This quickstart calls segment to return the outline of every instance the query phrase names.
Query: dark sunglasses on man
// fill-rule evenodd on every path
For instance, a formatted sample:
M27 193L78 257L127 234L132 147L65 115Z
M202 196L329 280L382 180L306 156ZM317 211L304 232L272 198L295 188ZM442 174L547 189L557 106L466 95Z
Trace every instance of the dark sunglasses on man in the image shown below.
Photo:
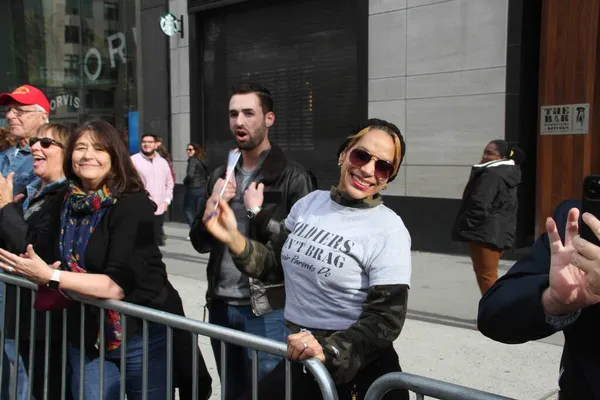
M31 137L29 141L29 147L31 147L35 144L39 142L42 148L46 149L50 147L51 145L55 145L61 148L65 147L59 142L51 138L47 137L40 138L38 137Z
M354 166L359 168L369 163L373 159L375 159L375 168L374 175L378 180L383 181L389 179L392 174L394 169L393 165L389 162L384 160L378 159L370 154L366 149L356 148L350 152L349 157L349 162Z

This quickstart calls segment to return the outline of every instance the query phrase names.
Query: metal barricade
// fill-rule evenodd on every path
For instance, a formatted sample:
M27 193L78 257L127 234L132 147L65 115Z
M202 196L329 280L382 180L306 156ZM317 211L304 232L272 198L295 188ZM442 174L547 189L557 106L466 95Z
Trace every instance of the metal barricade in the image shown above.
M102 399L103 391L105 354L104 317L105 310L113 310L121 314L122 336L126 338L127 318L134 317L142 320L143 350L143 379L142 384L143 398L147 400L148 376L148 331L150 322L167 325L167 374L166 378L167 387L171 387L173 380L173 328L189 332L194 349L198 342L198 336L205 336L222 341L221 362L221 398L225 400L226 361L227 345L231 344L252 349L252 398L257 399L258 376L257 372L258 360L258 351L269 353L283 357L286 361L285 385L286 399L291 399L291 361L287 359L287 344L235 330L125 302L113 300L101 300L76 296L80 304L81 326L81 339L80 348L81 356L80 371L83 370L84 347L85 303L100 308L100 382L98 390ZM333 380L324 365L319 360L312 358L302 362L314 377L320 388L324 400L337 400L338 396ZM21 288L37 290L37 286L25 279L14 275L0 273L0 284L13 285L17 287L16 314L17 321L24 310L20 310ZM45 356L44 363L32 360L33 348L30 352L28 376L32 377L33 366L44 368L45 373L44 380L45 399L47 394L48 382L48 353L49 349L50 315L46 313ZM65 399L66 385L67 342L67 311L63 309L62 346L62 398ZM125 399L125 365L126 343L124 340L120 347L121 352L120 367L121 376L120 399ZM31 347L35 345L35 321L36 310L31 308L31 326L30 339ZM198 375L194 373L193 390L193 399L198 399ZM4 349L6 334L4 328L0 333L0 349ZM3 296L1 317L4 322L6 302L6 289ZM79 400L84 398L83 373L81 373ZM198 354L194 351L192 357L194 372L198 366ZM2 378L3 369L10 367L4 365L4 357L0 357L0 383ZM12 398L17 400L16 385L12 384ZM18 378L14 367L10 378L13 383ZM167 400L172 400L172 392L167 390ZM19 338L19 326L17 322L15 337ZM31 394L32 382L29 381L29 394ZM32 305L35 294L31 292ZM17 340L17 354L19 353Z
M366 393L365 400L380 400L389 391L395 389L406 389L412 392L416 393L417 400L422 400L427 396L438 399L447 400L515 400L510 398L466 387L425 377L403 372L397 372L393 373L389 373L377 379L371 386Z

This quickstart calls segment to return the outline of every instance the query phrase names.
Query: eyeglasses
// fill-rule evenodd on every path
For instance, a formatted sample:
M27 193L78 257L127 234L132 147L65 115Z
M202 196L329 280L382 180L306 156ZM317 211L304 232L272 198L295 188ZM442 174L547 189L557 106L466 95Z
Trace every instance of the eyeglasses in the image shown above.
M39 142L42 148L46 149L50 147L51 145L55 145L59 147L60 148L64 148L63 144L51 138L47 137L40 138L38 137L31 137L29 141L29 147L31 147L37 143Z
M10 112L12 112L18 118L19 118L25 114L27 113L40 112L44 112L46 111L38 110L25 110L14 108L8 108L7 112L6 113L7 117Z
M361 167L369 163L373 159L375 159L375 169L374 176L379 180L385 180L389 179L393 172L394 168L390 162L373 157L368 151L359 148L355 148L350 152L349 157L349 161L353 166L357 167Z
M191 152L195 150L192 148L187 148L186 150L187 152Z

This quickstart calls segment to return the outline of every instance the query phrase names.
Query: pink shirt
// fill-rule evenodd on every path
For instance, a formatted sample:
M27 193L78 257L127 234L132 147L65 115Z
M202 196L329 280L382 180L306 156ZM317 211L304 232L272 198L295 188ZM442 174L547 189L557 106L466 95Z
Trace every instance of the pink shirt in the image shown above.
M162 215L165 211L165 205L169 205L173 197L174 182L168 162L157 153L155 153L155 157L151 159L146 157L141 152L132 156L132 160L138 172L141 176L152 201L157 204L157 209L154 215Z

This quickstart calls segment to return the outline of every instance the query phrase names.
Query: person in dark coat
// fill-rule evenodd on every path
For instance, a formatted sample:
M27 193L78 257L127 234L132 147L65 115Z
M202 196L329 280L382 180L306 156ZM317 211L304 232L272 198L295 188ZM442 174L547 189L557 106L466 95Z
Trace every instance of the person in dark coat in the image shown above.
M486 292L479 303L478 328L485 336L502 343L517 344L550 336L559 331L563 332L565 339L559 374L559 400L600 399L600 346L597 341L600 328L600 248L578 236L579 228L585 223L596 232L600 229L600 222L590 214L584 214L583 219L579 218L581 202L569 199L558 206L553 217L546 221L546 233L540 236L533 245L529 254L520 260Z
M206 188L207 178L207 168L205 162L205 152L199 144L195 143L189 143L186 148L188 159L186 172L186 176L183 181L186 188L183 210L186 220L190 228L192 227L197 213L198 213L200 201L204 197Z
M483 156L479 164L473 166L469 180L464 191L461 205L453 227L452 236L455 241L468 242L471 257L477 281L482 295L498 279L498 268L499 260L504 251L512 247L515 237L518 201L517 196L517 188L521 181L520 163L524 160L523 152L516 147L511 148L505 140L494 140L488 144L484 150Z

